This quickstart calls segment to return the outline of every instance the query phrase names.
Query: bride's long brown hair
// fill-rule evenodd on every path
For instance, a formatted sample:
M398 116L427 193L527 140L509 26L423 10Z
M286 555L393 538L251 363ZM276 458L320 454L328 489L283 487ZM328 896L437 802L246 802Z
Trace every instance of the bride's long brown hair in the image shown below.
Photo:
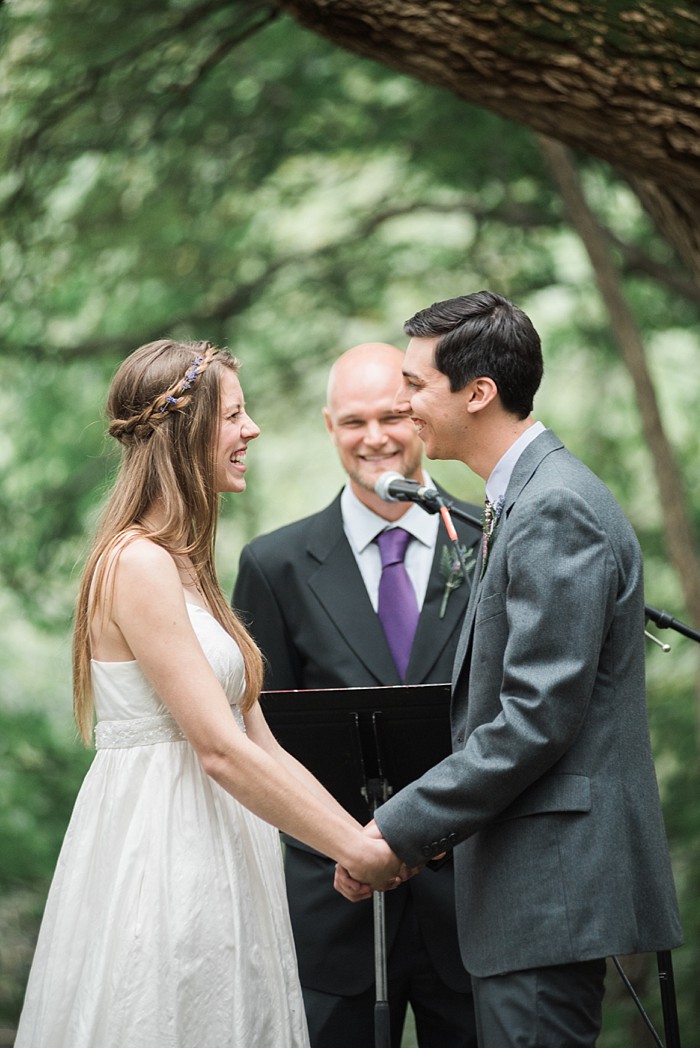
M83 572L77 603L73 643L73 681L74 715L82 738L88 745L92 740L93 704L90 665L91 654L89 632L91 613L106 584L112 551L139 535L146 535L175 556L189 556L194 566L196 581L216 619L238 643L245 665L246 688L241 707L248 710L257 700L262 684L262 660L259 650L225 598L215 574L214 545L220 498L214 487L216 439L220 417L220 381L225 368L237 373L240 363L233 355L206 342L180 342L161 340L139 347L120 365L111 383L107 404L110 434L123 444L122 461ZM164 511L164 524L156 530L144 523L147 512L157 503Z

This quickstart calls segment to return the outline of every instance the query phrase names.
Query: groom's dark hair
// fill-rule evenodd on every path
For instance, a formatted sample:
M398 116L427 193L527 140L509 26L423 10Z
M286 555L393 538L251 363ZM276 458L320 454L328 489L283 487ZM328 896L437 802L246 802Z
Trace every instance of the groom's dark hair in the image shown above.
M418 338L438 338L435 350L435 367L449 378L451 392L457 392L478 376L487 376L495 382L504 409L524 420L532 410L534 397L543 376L543 364L540 339L528 316L518 307L501 295L490 291L482 291L435 303L417 313L404 324L405 334Z

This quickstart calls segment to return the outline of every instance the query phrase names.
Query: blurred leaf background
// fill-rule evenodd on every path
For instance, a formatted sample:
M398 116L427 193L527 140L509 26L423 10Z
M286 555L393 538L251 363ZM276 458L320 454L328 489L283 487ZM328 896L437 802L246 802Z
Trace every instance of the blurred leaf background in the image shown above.
M344 479L320 417L328 365L340 351L364 340L386 340L404 347L403 320L432 301L483 288L499 290L525 308L543 337L546 372L535 413L614 489L640 537L645 555L647 601L683 620L687 610L679 573L669 557L665 521L637 401L584 246L569 222L539 142L529 131L381 66L340 51L259 2L107 1L97 6L79 0L16 0L0 8L0 283L0 605L3 623L0 664L0 1043L11 1044L45 896L74 798L91 755L79 746L70 720L69 634L81 561L116 460L104 437L102 407L109 379L122 357L144 341L168 335L212 339L242 357L245 397L264 434L250 449L248 491L224 504L217 555L223 588L232 588L240 546L250 537L325 506ZM589 205L606 233L624 294L638 325L664 426L683 481L685 512L696 535L699 515L700 306L696 287L647 219L632 190L601 162L576 155L575 168ZM700 921L700 810L698 806L698 650L692 642L666 632L673 654L648 646L649 703L653 740L688 944L674 955L684 1046L699 1045L698 933ZM629 996L612 972L601 1048L647 1044ZM455 463L430 463L431 474L459 496L481 501L484 484ZM629 970L655 1022L661 1022L653 958L633 958Z

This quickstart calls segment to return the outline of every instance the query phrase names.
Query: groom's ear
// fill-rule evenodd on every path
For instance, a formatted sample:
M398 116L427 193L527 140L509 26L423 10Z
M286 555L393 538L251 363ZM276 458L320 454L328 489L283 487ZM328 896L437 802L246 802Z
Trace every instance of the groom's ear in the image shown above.
M494 401L498 396L498 389L496 383L490 378L486 376L482 376L474 379L465 387L465 392L467 400L467 412L474 413L482 410Z

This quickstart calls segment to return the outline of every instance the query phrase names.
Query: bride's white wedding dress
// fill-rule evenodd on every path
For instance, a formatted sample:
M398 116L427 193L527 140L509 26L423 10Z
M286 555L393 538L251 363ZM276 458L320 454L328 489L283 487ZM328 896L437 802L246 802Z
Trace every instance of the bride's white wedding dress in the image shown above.
M50 889L14 1048L303 1048L308 1042L287 906L278 831L245 809L205 774L195 753L134 662L93 662L97 753L78 796ZM192 625L232 705L232 715L243 728L243 718L236 704L243 687L243 662L236 644L207 611L189 603Z

